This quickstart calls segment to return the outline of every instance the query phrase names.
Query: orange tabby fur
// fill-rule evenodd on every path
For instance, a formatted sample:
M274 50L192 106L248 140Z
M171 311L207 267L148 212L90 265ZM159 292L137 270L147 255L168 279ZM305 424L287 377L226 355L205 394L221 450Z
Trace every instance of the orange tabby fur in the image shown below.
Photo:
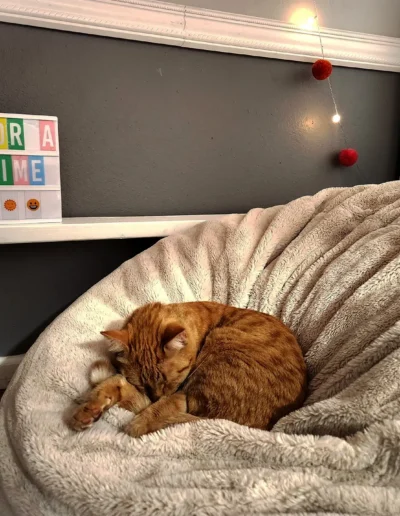
M113 375L108 364L99 364L100 378L103 373L105 378L91 393L87 402L78 407L70 423L73 429L82 431L98 419L105 410L116 404L138 414L126 428L127 432L135 437L164 428L172 424L194 421L200 418L222 418L255 428L268 429L282 416L299 407L305 397L306 381L306 366L299 346L294 336L284 324L270 315L211 302L193 302L164 305L157 303L144 306L135 311L124 329L102 332L111 342L110 349L116 353L116 364L120 374Z

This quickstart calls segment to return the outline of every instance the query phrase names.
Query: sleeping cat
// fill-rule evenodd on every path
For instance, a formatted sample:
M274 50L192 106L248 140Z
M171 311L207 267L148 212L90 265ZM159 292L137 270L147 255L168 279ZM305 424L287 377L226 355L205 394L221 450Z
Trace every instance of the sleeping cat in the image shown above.
M126 428L127 434L136 437L159 430L173 424L195 421L201 418L221 418L254 428L270 429L279 418L300 406L305 396L306 382L306 368L301 350L294 336L284 324L274 317L248 309L241 309L213 302L192 302L166 305L159 303L146 305L136 310L122 330L110 330L101 333L110 341L110 351L114 352L118 374L103 360L92 369L92 383L98 384L90 394L87 402L79 406L70 422L71 428L78 431L89 427L110 407L116 404L137 414Z

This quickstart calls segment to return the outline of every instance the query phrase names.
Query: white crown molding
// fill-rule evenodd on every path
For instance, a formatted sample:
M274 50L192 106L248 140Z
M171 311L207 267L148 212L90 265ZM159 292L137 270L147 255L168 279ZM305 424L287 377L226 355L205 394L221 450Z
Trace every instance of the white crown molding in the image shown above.
M90 34L214 51L307 62L311 62L320 57L320 45L317 33L297 28L287 23L271 20L195 8L149 0L111 0L107 2L98 0L10 0L6 2L0 0L0 21L25 25ZM326 57L334 64L351 67L400 72L400 38L395 38L321 28Z

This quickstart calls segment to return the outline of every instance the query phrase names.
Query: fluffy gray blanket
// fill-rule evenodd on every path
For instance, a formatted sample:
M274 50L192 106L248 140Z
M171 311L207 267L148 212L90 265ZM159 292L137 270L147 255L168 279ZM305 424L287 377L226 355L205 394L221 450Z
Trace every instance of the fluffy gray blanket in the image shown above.
M82 296L44 332L26 356L0 404L0 515L150 515L337 514L400 514L400 200L400 182L381 185L329 190L278 207L252 210L246 215L231 215L218 222L203 223L182 234L166 238L147 251L129 261ZM88 388L88 370L92 362L106 353L98 331L120 326L123 320L135 307L154 300L165 302L212 300L262 311L278 316L295 332L305 354L310 376L310 392L305 406L280 421L271 432L255 430L222 420L181 425L135 440L119 431L131 414L115 407L90 430L78 434L70 431L64 422L75 402Z

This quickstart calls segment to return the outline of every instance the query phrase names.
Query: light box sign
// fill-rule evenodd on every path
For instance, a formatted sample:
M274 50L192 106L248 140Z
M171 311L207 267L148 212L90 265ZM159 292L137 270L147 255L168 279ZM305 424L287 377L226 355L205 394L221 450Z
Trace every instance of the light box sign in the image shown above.
M0 114L0 224L14 223L45 222L61 222L61 198L58 123L57 117L8 114Z

